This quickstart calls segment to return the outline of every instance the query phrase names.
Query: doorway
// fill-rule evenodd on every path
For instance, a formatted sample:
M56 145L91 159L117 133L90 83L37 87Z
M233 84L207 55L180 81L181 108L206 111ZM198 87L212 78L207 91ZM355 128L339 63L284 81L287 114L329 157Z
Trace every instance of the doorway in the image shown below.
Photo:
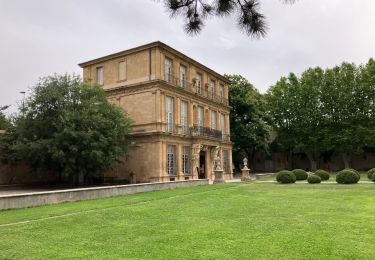
M206 153L205 151L201 151L199 155L199 171L198 178L201 179L206 179Z

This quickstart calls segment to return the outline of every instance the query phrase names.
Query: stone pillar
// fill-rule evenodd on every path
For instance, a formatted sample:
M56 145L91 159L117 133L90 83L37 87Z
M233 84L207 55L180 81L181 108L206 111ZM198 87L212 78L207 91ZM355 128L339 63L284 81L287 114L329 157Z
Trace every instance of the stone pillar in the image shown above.
M242 170L241 170L242 172L241 181L250 181L251 179L249 173L250 170L247 165L247 160L248 162L247 158L244 158L243 161L244 162L244 166Z
M215 169L214 172L215 177L213 183L224 183L223 170L221 169Z

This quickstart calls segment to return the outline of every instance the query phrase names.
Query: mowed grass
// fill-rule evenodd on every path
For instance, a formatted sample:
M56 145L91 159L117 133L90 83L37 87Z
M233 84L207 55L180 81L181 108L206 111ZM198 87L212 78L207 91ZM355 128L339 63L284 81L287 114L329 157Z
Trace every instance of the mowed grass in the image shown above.
M361 184L351 185L323 184L314 185L304 184L285 185L270 183L248 183L246 184L225 184L145 193L98 200L75 202L17 210L0 211L0 259L53 259L70 258L113 259L285 259L375 259L375 184Z

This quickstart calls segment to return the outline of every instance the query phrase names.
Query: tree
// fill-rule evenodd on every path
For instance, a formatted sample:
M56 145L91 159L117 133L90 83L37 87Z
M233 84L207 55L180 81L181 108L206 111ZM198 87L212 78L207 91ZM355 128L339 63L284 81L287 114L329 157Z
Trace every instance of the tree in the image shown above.
M345 167L350 167L350 155L362 152L365 147L374 147L375 139L375 121L374 117L375 103L375 62L371 59L366 65L357 67L353 64L344 63L331 69L323 70L319 68L308 69L299 78L291 72L288 78L283 77L267 92L267 99L274 128L277 132L278 136L276 140L278 145L289 151L305 153L309 159L311 170L315 170L317 161L322 154L327 155L337 154L342 157Z
M68 176L76 184L112 167L121 157L126 155L130 147L129 133L131 128L131 121L121 109L107 101L104 91L97 85L89 85L81 81L80 77L67 75L61 76L55 75L41 79L32 91L31 95L20 109L21 111L14 119L14 125L9 128L2 139L0 147L0 152L2 159L8 162L24 161L34 169L40 169L58 173L60 177Z
M232 109L230 115L231 135L231 139L233 142L233 156L239 164L241 153L245 153L250 163L250 168L255 172L255 163L254 159L256 151L263 151L267 150L270 130L267 120L265 101L263 97L252 84L243 77L239 75L225 75L230 80L229 89L229 103Z
M335 68L326 70L324 83L322 91L322 111L324 114L325 124L325 145L327 150L330 149L336 154L341 156L343 160L345 168L350 167L350 163L351 155L363 152L364 147L374 145L374 116L372 111L374 111L374 98L375 86L374 82L375 74L371 75L374 71L368 71L367 66L358 66L348 63L342 63L341 66L336 66ZM368 66L372 66L373 62L371 59Z
M10 122L8 118L4 115L3 111L7 109L10 106L0 106L0 130L5 130L10 124Z
M195 34L199 33L204 25L204 21L211 16L217 16L221 17L226 16L236 16L238 27L247 35L257 38L264 37L267 31L267 25L265 17L259 10L260 4L260 0L215 0L208 2L200 0L164 0L167 11L171 14L172 17L181 16L185 17L185 31L189 34ZM295 0L281 0L285 3L293 3Z

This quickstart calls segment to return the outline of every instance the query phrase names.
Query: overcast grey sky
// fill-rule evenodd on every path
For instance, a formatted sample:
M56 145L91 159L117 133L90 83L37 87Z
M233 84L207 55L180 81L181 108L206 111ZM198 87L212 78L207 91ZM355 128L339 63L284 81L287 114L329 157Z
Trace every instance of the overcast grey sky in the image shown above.
M291 72L300 73L311 66L331 67L344 61L364 63L371 57L375 57L375 0L299 0L293 5L286 5L277 0L261 0L261 10L267 17L270 29L266 38L258 40L250 39L238 30L233 19L229 18L222 19L216 18L209 20L201 33L196 37L187 36L182 29L183 22L181 18L171 20L166 12L162 2L147 0L0 0L0 105L12 104L11 112L15 111L16 103L23 99L19 91L24 91L37 82L39 77L57 73L81 73L78 63L154 41L159 40L184 53L220 73L240 73L253 83L263 93L282 76Z

